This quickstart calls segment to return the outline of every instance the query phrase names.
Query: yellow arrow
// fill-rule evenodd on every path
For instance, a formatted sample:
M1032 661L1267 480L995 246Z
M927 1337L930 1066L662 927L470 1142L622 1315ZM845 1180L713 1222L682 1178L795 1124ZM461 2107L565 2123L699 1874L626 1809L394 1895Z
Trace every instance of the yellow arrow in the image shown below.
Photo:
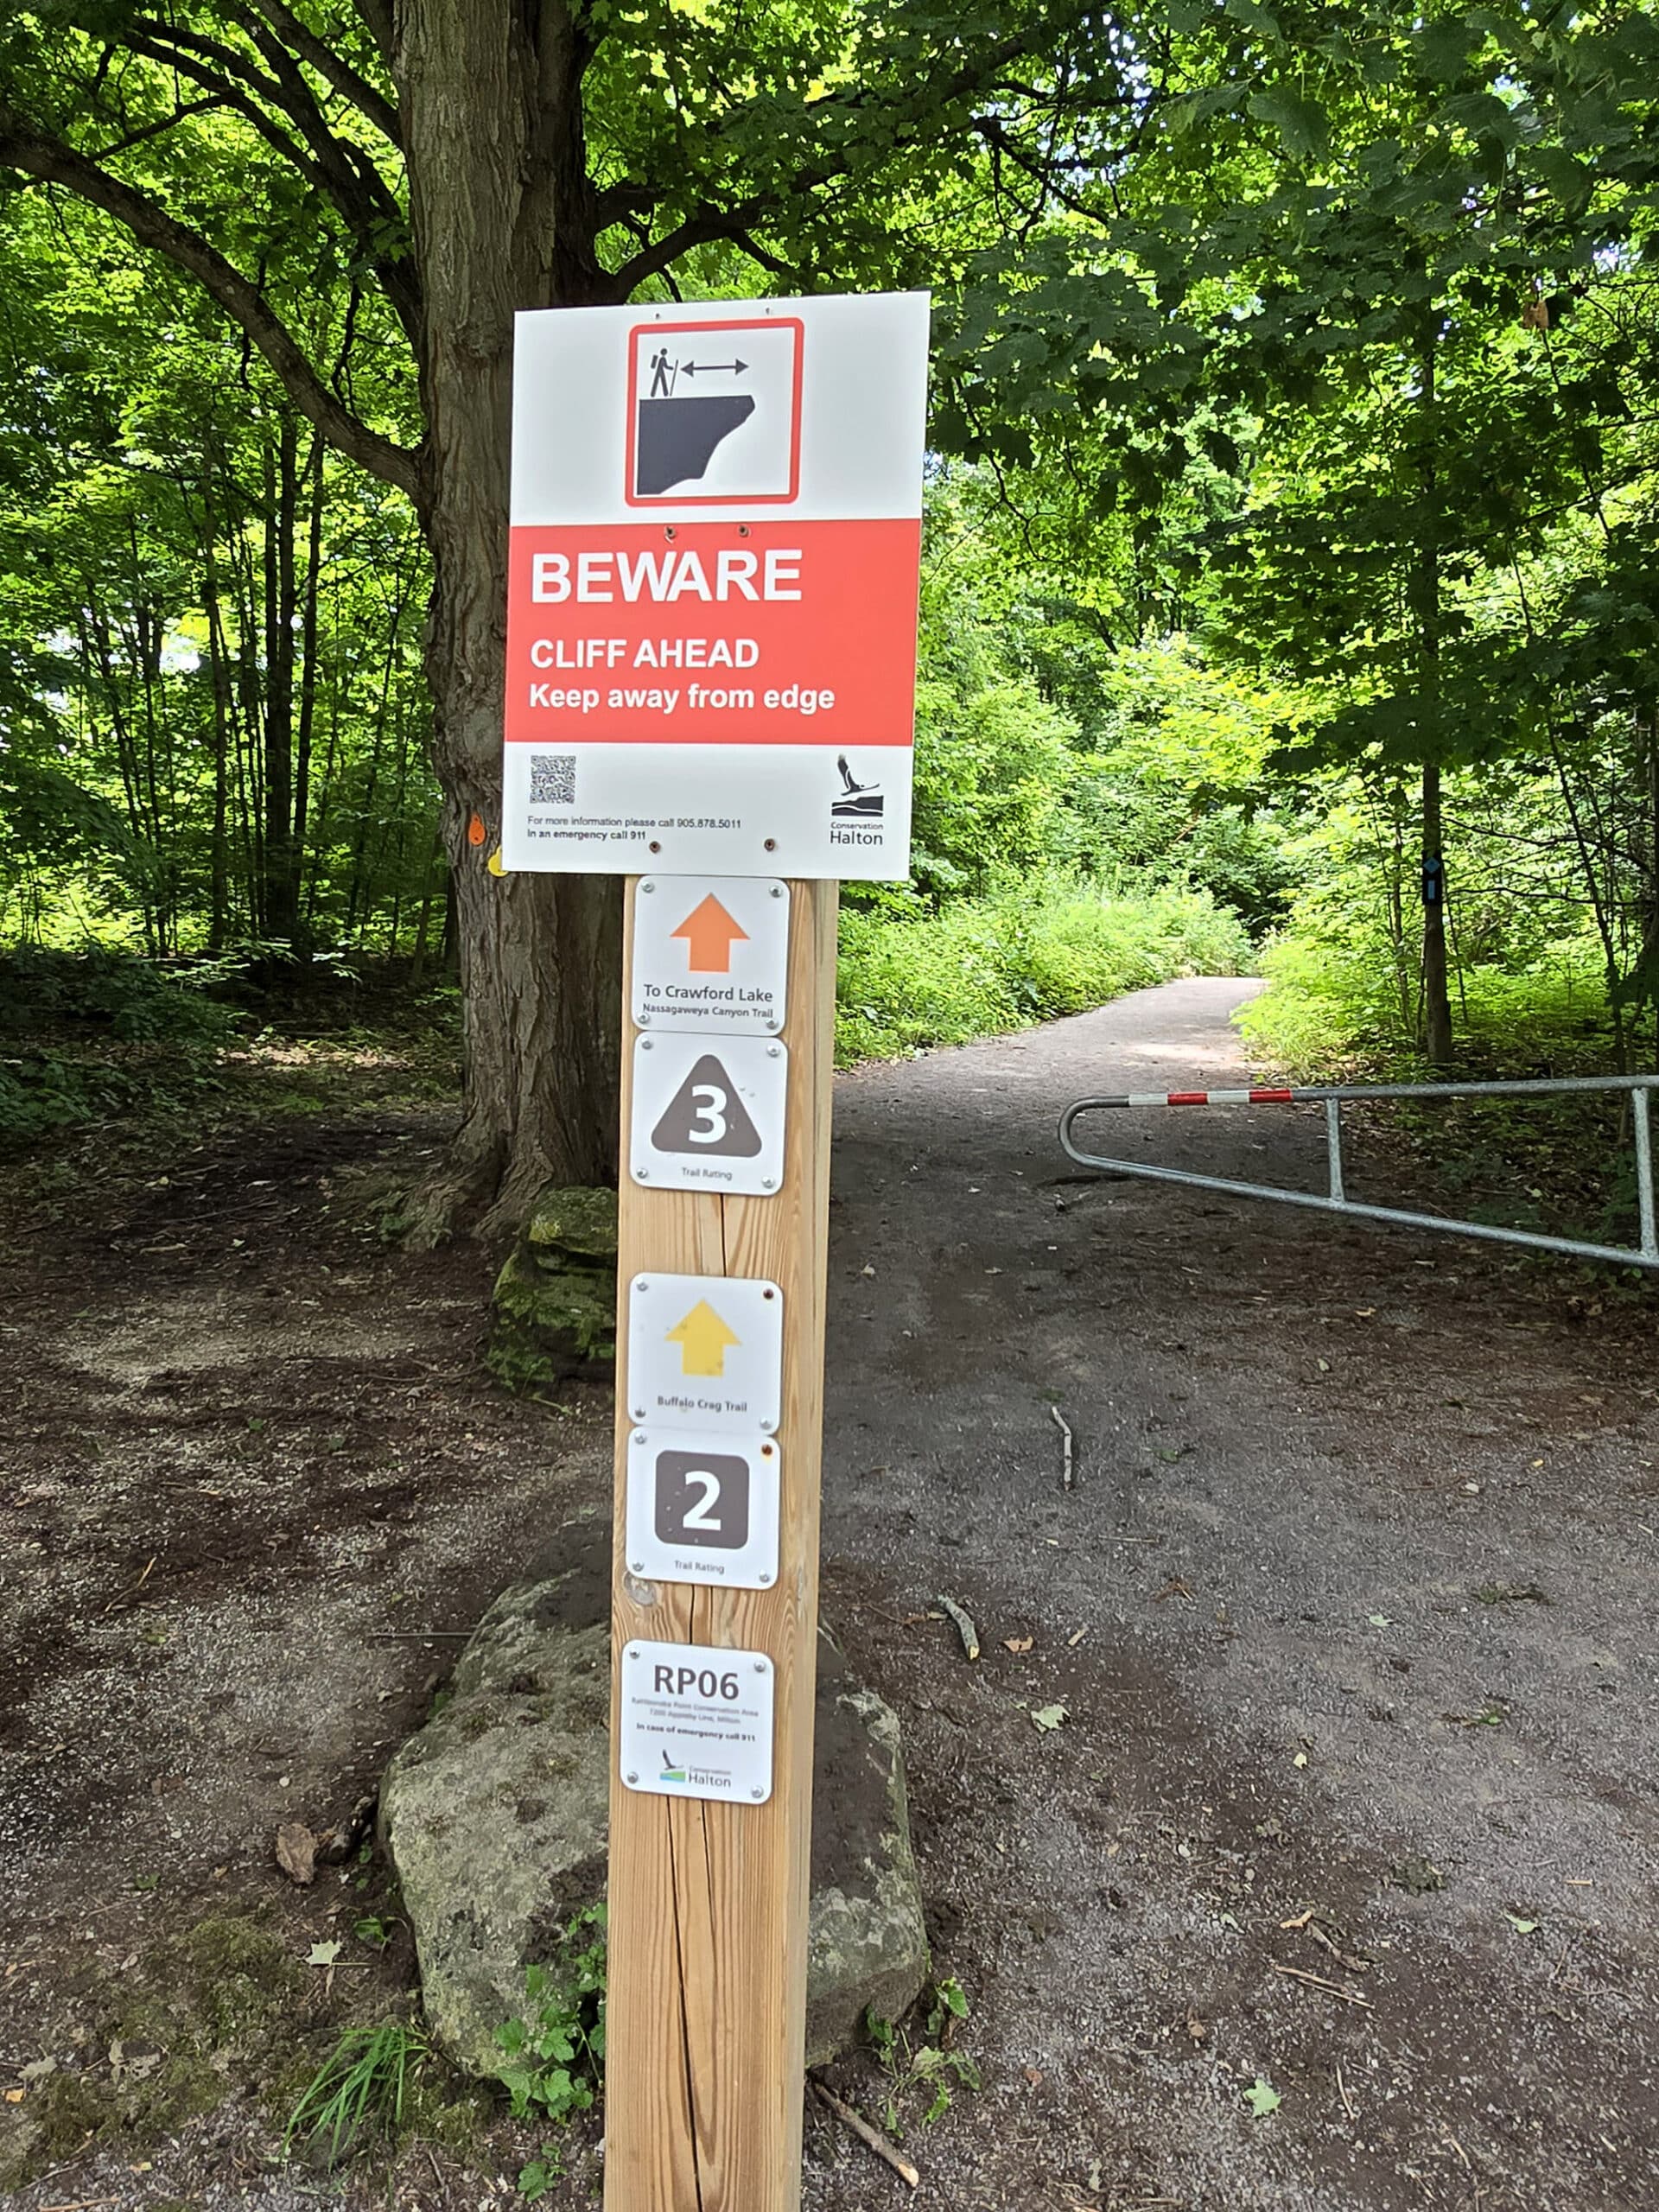
M699 1301L667 1335L665 1340L681 1346L683 1372L685 1376L722 1376L727 1349L741 1345L741 1340L706 1301Z

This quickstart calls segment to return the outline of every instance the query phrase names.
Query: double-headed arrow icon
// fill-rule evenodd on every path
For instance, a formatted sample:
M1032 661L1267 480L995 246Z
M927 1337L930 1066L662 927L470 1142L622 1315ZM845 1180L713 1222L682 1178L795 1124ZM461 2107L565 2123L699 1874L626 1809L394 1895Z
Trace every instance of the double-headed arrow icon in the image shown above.
M728 372L735 374L744 372L749 365L738 359L728 364L718 364L684 362L678 365L680 372L688 376L694 376L698 373Z

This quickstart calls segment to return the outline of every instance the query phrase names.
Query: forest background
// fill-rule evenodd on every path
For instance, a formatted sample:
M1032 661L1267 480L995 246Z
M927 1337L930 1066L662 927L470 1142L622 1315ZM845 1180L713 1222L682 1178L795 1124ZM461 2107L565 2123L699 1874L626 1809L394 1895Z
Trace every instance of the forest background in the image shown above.
M728 135L733 164L833 143L794 212L752 191L740 226L622 208L599 247L637 298L929 283L938 302L922 605L915 876L907 887L844 893L838 1040L848 1060L989 1033L1184 973L1261 971L1270 985L1243 1018L1262 1065L1305 1078L1356 1071L1565 1072L1659 1065L1659 300L1651 264L1659 33L1654 7L1266 8L1243 0L1168 0L1157 9L769 10L765 40L718 6L617 17L677 129ZM461 874L485 869L435 771L428 620L433 556L408 489L351 452L247 317L86 176L113 177L192 222L303 345L334 404L381 442L415 435L419 395L384 312L406 251L407 191L380 147L372 251L277 142L312 117L357 175L397 72L370 8L87 3L15 14L0 41L0 1136L13 1141L194 1096L275 1039L358 1025L460 1043ZM600 168L621 162L596 98L587 118ZM922 87L902 116L884 86L906 73ZM841 257L806 263L812 222Z

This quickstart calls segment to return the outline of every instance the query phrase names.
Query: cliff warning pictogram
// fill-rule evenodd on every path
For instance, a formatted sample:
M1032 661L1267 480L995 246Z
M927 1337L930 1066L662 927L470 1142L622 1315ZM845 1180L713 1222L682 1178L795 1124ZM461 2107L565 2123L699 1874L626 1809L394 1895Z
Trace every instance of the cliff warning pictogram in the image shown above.
M676 505L785 500L793 497L798 477L801 326L795 318L778 317L752 321L679 323L655 321L636 326L630 334L628 502L633 505L671 499Z

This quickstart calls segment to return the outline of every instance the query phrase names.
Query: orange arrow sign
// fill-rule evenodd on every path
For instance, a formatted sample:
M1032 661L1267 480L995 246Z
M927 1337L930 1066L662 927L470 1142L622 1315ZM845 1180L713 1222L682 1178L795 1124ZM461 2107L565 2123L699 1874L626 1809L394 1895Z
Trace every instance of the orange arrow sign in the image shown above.
M699 1300L675 1327L667 1332L665 1341L681 1346L682 1371L686 1376L700 1376L715 1377L723 1376L726 1351L739 1345L741 1341L721 1316L705 1301Z
M747 940L748 935L715 897L710 893L670 936L687 941L690 970L695 973L729 973L732 944Z

